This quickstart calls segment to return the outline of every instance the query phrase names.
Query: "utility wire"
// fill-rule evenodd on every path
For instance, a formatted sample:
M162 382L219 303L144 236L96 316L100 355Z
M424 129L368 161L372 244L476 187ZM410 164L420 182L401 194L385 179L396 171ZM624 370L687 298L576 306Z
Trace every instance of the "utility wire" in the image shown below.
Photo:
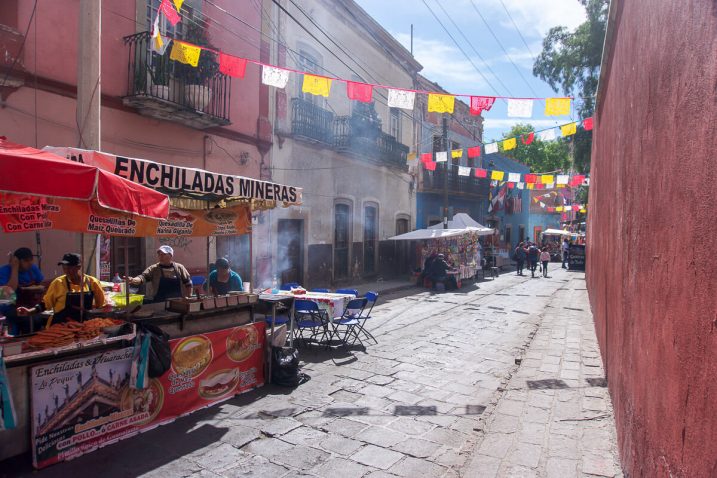
M25 34L23 35L23 39L17 54L14 59L3 80L1 85L5 85L10 75L14 69L19 59L23 52L29 31L31 25L35 15L37 6L37 0L35 0L33 8L27 26L25 30Z
M477 72L493 90L498 96L503 96L495 87L475 64L470 57L460 45L444 24L425 0L422 0L423 3L430 12L434 18L440 25L456 46L471 64ZM484 58L476 51L477 55L485 65L487 70L491 72L493 75L508 93L508 96L513 96L509 89L495 73L490 68Z
M518 67L513 61L508 52L502 43L494 32L485 18L476 6L474 1L470 0L473 7L480 17L490 33L496 41L505 54L508 59L535 97L539 96L537 93L527 80L520 69ZM444 12L443 6L439 2L439 5ZM450 19L450 15L446 12ZM458 28L457 24L455 28ZM452 23L454 21L451 19ZM459 27L459 32L461 31Z
M505 11L511 21L523 43L530 54L533 60L535 60L536 56L532 53L528 44L514 20L512 16L502 0L499 0Z

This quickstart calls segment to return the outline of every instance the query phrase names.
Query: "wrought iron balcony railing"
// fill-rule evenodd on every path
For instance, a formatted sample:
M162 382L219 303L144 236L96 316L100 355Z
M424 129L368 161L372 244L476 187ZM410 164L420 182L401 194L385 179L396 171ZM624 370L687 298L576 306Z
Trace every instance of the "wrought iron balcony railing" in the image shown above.
M162 56L151 50L151 37L149 32L142 32L123 38L128 48L128 89L123 101L126 105L139 109L141 114L182 123L199 129L230 124L231 78L219 72L215 61L207 56L203 61L200 56L200 64L195 68L169 59L169 49ZM203 50L202 55L213 55Z
M459 176L456 171L449 171L448 176L448 188L449 194L458 194L482 197L487 197L489 189L489 180L470 176ZM422 174L422 182L420 190L428 192L441 192L444 188L445 171L438 169L434 171L429 171L421 168ZM439 163L438 168L444 168Z
M298 98L292 98L292 133L297 136L329 145L333 144L332 124L334 119L334 114L308 101Z

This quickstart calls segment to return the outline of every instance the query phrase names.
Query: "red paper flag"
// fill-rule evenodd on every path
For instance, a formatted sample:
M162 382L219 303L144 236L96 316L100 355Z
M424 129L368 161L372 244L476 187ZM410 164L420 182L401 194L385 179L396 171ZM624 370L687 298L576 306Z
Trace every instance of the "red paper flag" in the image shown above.
M373 86L369 84L347 81L347 95L349 99L364 102L372 102L372 96Z
M513 189L515 187L515 183L509 182L507 184L508 189Z
M573 211L578 211L580 210L580 206L578 205L573 205L572 207Z
M435 171L437 163L434 161L429 161L423 163L426 170L433 171Z
M219 59L219 66L220 72L228 76L239 78L244 78L247 62L247 60L220 52Z
M432 161L432 153L425 153L420 155L420 160L422 163L426 163Z
M475 146L477 147L471 147L467 149L468 158L472 158L479 157L481 154L481 150L480 146Z
M567 214L563 213L562 215L562 219L563 221L567 220Z
M548 207L547 210L550 214L550 212L555 212L555 207Z
M163 13L172 26L175 26L181 19L175 8L171 3L170 0L162 0L158 11Z
M527 138L522 135L521 136L521 142L525 145L529 145L533 142L534 138L534 132L530 132L527 136Z
M496 99L495 97L475 96L471 96L470 101L470 113L473 115L480 115L483 110L490 111Z
M585 179L585 176L583 175L574 175L572 179L576 186L582 185Z
M593 129L593 117L590 117L583 120L583 127L585 131L589 131Z
M543 189L545 188L545 184L541 183L537 183L539 184L535 184L535 189Z
M533 174L525 174L525 182L528 183L536 183L537 181L537 175Z
M476 168L475 171L475 176L479 178L487 178L487 170L479 168Z

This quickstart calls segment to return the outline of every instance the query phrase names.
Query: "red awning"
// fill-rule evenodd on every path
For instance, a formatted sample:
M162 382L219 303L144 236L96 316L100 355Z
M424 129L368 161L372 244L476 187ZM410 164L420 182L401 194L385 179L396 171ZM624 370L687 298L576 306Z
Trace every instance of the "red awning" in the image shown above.
M0 137L0 191L12 193L89 201L96 200L101 206L112 210L151 218L162 219L167 218L169 211L169 200L166 195L93 166L75 162L45 151L7 141L4 137Z

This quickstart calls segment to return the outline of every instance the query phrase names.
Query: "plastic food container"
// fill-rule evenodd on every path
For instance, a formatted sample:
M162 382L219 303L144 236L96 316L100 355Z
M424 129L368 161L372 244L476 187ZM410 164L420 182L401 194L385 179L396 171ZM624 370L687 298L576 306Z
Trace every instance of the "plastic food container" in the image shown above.
M144 297L144 295L138 294L130 294L129 299L129 305L131 306L142 305ZM126 307L127 303L126 302L126 295L118 295L113 296L113 300L116 307Z

